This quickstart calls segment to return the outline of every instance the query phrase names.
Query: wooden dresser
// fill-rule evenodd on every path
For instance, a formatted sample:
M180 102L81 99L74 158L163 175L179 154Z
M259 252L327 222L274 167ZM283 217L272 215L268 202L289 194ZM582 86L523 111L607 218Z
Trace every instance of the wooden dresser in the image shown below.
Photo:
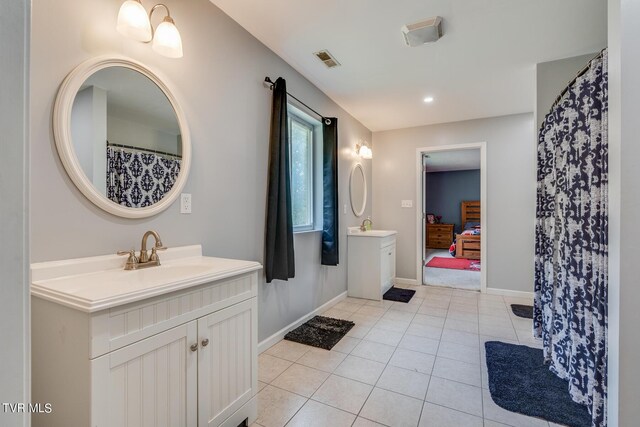
M449 248L453 241L453 236L454 224L430 224L426 223L426 247L436 249L449 249Z

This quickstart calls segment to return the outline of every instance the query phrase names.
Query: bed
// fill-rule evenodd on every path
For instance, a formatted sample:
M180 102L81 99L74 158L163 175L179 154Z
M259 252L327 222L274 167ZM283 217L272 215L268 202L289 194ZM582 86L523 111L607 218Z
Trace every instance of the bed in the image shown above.
M475 259L479 260L481 257L481 233L480 224L481 216L480 201L463 201L461 204L461 211L463 228L463 232L455 236L456 240L455 245L455 257L460 258Z

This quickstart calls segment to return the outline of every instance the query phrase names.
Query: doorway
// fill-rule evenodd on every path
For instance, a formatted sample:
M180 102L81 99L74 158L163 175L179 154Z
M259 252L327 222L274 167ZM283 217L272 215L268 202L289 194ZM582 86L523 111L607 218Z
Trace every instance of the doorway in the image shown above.
M475 143L419 148L416 153L417 169L417 200L421 201L416 217L416 226L417 280L424 285L438 286L486 292L487 263L486 242L486 150L484 142Z

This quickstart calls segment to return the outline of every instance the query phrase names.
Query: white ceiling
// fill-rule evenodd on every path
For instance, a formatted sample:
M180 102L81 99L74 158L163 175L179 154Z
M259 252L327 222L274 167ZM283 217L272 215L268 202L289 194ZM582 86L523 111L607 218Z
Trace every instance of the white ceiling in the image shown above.
M288 0L210 0L285 60L367 127L374 131L533 111L535 82L534 64L598 51L606 45L606 1L602 0L337 0L312 1ZM404 24L413 23L437 15L443 17L444 36L436 43L412 48L405 46L400 29ZM328 70L312 53L327 48L343 66ZM427 95L435 96L435 102L426 105L422 100Z
M435 152L431 152L426 156L423 157L423 163L427 169L427 173L436 172L452 171L473 170L480 169L481 165L480 153L480 149L470 149L466 150L445 151Z

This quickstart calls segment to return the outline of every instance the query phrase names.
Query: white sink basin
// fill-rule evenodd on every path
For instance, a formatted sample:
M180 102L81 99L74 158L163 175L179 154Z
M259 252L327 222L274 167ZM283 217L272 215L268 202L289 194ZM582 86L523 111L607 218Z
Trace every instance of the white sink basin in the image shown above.
M63 304L87 312L92 312L209 282L246 272L254 271L263 268L258 262L202 256L201 245L176 248L171 248L160 255L162 265L138 270L124 271L125 258L112 255L32 264L32 280L31 291L32 295Z
M348 235L352 236L365 237L385 237L397 234L397 231L393 230L373 230L363 231L358 227L348 227Z

